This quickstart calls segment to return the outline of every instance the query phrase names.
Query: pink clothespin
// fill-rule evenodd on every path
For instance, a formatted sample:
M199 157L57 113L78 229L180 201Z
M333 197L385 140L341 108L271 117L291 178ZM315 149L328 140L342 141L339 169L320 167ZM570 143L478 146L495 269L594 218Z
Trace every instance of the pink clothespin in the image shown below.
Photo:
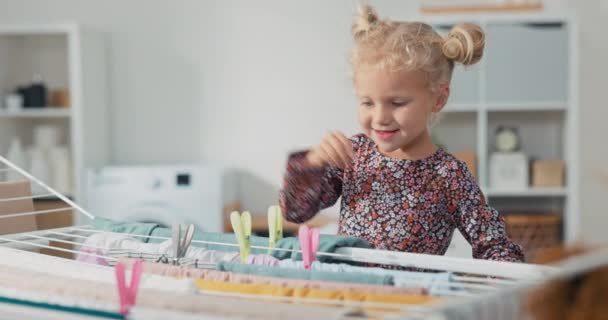
M298 236L302 253L304 269L309 270L313 262L316 258L319 245L320 237L319 230L316 228L309 228L305 225L300 225Z
M137 260L134 264L131 271L131 279L130 284L131 285L127 286L125 276L125 266L123 262L118 262L115 266L115 270L118 290L120 305L120 313L124 315L128 314L130 308L136 304L136 299L139 285L141 277L143 270L143 265L141 260Z

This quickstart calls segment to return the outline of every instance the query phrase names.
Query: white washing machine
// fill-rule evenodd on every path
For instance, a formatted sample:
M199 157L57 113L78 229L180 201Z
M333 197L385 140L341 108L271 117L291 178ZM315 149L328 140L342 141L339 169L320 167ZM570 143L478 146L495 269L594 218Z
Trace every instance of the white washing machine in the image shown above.
M236 196L236 184L232 175L222 168L209 166L116 166L88 170L86 177L85 206L93 215L121 221L155 222L165 226L170 226L175 223L193 223L200 229L210 232L223 232L223 212L225 204L235 200Z

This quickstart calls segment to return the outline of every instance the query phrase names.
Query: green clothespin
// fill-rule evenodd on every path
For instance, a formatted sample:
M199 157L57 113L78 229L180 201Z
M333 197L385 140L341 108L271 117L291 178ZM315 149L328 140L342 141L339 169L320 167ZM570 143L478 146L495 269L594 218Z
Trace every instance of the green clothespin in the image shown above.
M241 260L242 263L245 263L248 256L251 252L251 245L250 241L252 229L252 220L251 215L247 210L240 215L237 211L233 211L230 216L231 224L239 245Z
M282 214L279 206L271 206L268 210L268 223L269 241L269 245L268 254L272 254L272 248L275 248L278 241L283 238Z

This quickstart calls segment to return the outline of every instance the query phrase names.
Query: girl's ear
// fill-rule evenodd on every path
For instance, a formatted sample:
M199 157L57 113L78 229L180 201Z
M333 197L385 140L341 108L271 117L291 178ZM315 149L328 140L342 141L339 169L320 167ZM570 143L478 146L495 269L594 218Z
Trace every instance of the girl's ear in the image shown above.
M447 103L449 96L450 92L450 88L449 84L444 84L440 85L436 94L436 99L434 104L431 111L436 113L439 112L444 108Z

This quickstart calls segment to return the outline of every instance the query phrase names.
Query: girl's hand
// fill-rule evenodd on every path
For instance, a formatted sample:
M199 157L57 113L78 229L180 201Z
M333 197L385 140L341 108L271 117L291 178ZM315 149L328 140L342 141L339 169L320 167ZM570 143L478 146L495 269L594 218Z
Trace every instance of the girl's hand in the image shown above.
M320 145L308 152L307 157L308 162L313 166L318 167L327 164L343 169L351 164L354 158L354 153L352 143L345 135L340 132L330 132L321 141Z

